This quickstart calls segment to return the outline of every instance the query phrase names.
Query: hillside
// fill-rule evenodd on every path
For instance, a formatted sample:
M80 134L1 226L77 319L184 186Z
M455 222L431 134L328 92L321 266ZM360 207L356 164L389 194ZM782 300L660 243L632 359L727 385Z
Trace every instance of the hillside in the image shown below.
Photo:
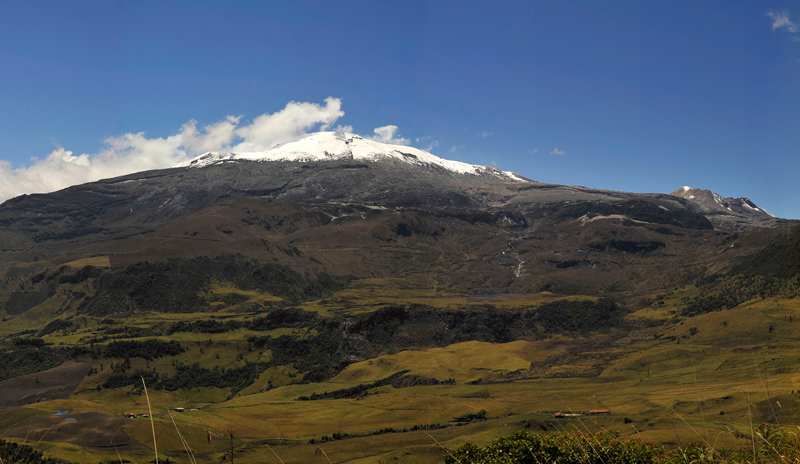
M231 199L138 237L76 247L72 255L105 249L108 254L61 264L41 260L6 267L4 335L6 378L0 418L13 438L51 423L35 418L52 410L89 411L108 421L125 409L141 412L142 376L157 407L197 409L174 418L201 460L219 459L227 430L234 430L237 460L259 462L270 452L257 443L269 440L285 462L306 462L319 446L330 456L356 458L371 448L387 459L409 453L418 462L435 462L442 453L426 434L452 448L468 440L480 442L519 429L581 428L579 421L560 425L552 420L552 411L589 409L599 402L619 415L595 419L602 426L628 434L621 419L632 420L638 431L667 445L675 443L670 408L682 416L696 414L697 404L682 399L693 390L705 409L720 406L725 421L704 419L695 426L734 431L719 443L737 447L736 435L746 436L747 413L768 422L773 401L790 404L793 327L794 299L764 305L758 295L715 313L686 312L706 292L703 286L741 275L792 281L798 230L731 233L671 224L673 216L643 221L578 209L533 217L508 212L473 214L415 209L389 210L251 199ZM147 453L149 425L140 419L128 419L120 452L135 459ZM69 436L55 435L42 449L65 459L82 460L62 445ZM180 460L181 444L164 429L158 450ZM107 451L80 439L81 456L113 460ZM771 356L765 367L735 364L753 350ZM764 367L770 371L769 395L754 384ZM739 390L749 389L759 410L748 411ZM397 404L403 404L405 414L385 416ZM157 424L170 425L169 414L157 413ZM715 387L696 390L694 376ZM762 332L749 333L747 327L764 325ZM658 388L666 382L673 384L668 393ZM781 421L795 416L787 409ZM439 407L425 406L434 397ZM34 390L19 389L33 381Z
M57 194L18 197L0 206L3 243L0 294L0 424L11 443L39 440L37 451L73 462L149 461L154 457L150 418L123 418L125 412L144 414L150 401L161 459L185 460L184 438L199 462L220 462L233 450L235 462L266 462L278 455L285 462L362 462L400 460L431 463L468 441L483 445L522 428L539 433L604 429L656 441L670 449L709 433L722 448L752 444L754 423L797 424L795 365L799 338L800 229L761 228L738 222L736 232L727 230L693 198L596 190L539 183L509 173L443 160L326 132L258 154L207 154L184 166L73 187ZM555 419L554 412L611 409L612 415ZM328 150L310 157L308 145Z

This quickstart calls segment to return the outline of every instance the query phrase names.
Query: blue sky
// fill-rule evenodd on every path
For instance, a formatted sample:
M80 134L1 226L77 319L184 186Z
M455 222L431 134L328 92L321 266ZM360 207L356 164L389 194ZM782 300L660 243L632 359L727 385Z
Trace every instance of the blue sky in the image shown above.
M800 219L800 1L504 2L285 2L198 2L32 1L7 3L0 18L0 199L128 170L167 165L193 150L169 151L185 124L195 120L198 131L235 116L234 126L248 126L261 115L280 113L295 131L316 130L323 118L369 136L377 126L396 125L396 135L441 157L512 170L538 181L642 192L669 192L683 185L710 189L725 196L746 196L776 215ZM325 101L329 96L339 103L336 109ZM311 119L295 121L297 111ZM292 101L309 105L286 107ZM64 171L63 161L76 171Z

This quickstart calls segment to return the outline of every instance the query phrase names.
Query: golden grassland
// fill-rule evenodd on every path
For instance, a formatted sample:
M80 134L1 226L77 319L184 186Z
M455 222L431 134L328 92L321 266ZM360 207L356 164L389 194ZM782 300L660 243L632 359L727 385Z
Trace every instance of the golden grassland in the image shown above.
M752 424L769 421L785 425L800 425L800 300L756 300L727 311L711 313L621 334L593 334L496 344L472 341L436 348L383 355L351 365L329 381L315 384L291 384L298 372L288 366L273 367L261 374L255 383L234 395L229 389L209 388L173 392L149 391L160 456L189 463L172 419L200 462L218 462L226 456L232 432L236 463L279 462L273 451L286 463L328 462L325 454L334 462L438 462L443 452L437 442L451 450L468 441L481 445L524 427L536 432L567 430L620 432L623 437L638 436L671 446L703 440L722 448L748 446ZM321 313L362 314L390 304L425 304L441 309L476 307L487 305L533 308L555 297L545 294L480 299L445 294L414 279L367 279L329 298L302 305L303 309ZM127 411L146 413L146 398L128 388L96 390L111 371L107 360L94 363L99 372L84 379L70 398L0 411L0 429L4 431L21 422L51 414L53 410L96 411L117 418ZM197 362L204 367L241 365L269 361L272 353L244 350L248 336L266 334L243 329L217 334L178 333L157 338L179 340L188 350L177 357L153 360L131 359L133 369L150 367L168 373L173 362ZM342 389L381 379L403 370L422 376L455 380L455 385L418 386L406 388L380 387L359 398L298 401L297 397ZM674 321L682 300L697 293L690 287L661 296L647 295L648 305L627 317L632 321ZM39 450L76 462L119 461L113 449L83 447L67 442L51 442L44 439L37 445ZM144 328L213 317L247 318L239 309L203 314L146 314L117 319L117 324ZM2 326L2 333L38 328L60 308L64 295L58 295ZM73 309L56 317L73 316L74 330L46 335L43 339L56 345L80 343L102 324L99 318L75 315ZM127 435L149 447L153 441L150 421L141 418L128 421ZM592 354L602 348L617 353L602 365L599 375L577 376L577 365L596 363ZM554 411L582 411L608 407L614 415L553 419ZM212 289L216 294L241 293L251 301L270 301L271 295L243 292L221 284ZM389 427L399 432L329 441L320 440L335 433L364 434ZM119 451L122 457L135 463L153 460L152 451ZM453 418L485 410L488 420L456 426ZM314 336L310 329L277 329L268 335ZM448 424L446 428L401 432L419 424ZM168 414L175 407L187 408L185 412Z
M110 267L110 257L106 255L107 256L99 256L86 258L73 261L66 263L65 265L76 268L87 266L104 267Z
M379 278L363 279L352 282L347 288L327 298L301 305L304 310L317 312L322 315L331 315L333 311L344 315L353 316L368 313L387 305L404 305L421 304L440 309L453 309L478 308L491 305L497 308L533 308L554 300L597 300L597 298L583 295L556 296L549 292L542 292L534 294L505 294L481 296L466 296L441 290L437 287L435 279L423 276L415 276L406 278Z

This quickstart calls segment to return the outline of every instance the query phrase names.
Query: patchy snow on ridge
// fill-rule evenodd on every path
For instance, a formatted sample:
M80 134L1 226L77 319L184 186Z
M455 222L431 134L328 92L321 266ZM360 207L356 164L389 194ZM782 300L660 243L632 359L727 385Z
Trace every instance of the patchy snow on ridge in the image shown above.
M480 175L487 174L517 182L527 182L527 180L510 171L502 171L493 167L475 165L443 159L425 151L407 146L387 144L364 138L355 134L342 132L318 132L305 135L291 142L280 144L263 152L224 153L218 152L209 152L173 167L199 168L226 162L234 162L238 160L263 161L291 161L308 162L347 159L362 161L377 161L381 159L392 159L415 165L423 165L436 166L458 174Z

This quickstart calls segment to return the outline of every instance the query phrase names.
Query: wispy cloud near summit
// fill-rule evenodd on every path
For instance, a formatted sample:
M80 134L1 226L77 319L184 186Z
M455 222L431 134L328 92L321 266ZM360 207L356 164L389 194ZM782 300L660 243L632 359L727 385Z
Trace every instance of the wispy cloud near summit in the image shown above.
M287 142L313 130L327 130L345 114L341 107L341 99L330 97L321 104L305 102L290 102L282 109L274 113L265 113L255 118L248 124L242 124L242 116L227 116L224 120L199 128L197 121L191 120L183 125L176 133L167 137L148 138L144 132L123 134L105 139L105 147L99 153L77 155L62 147L58 147L43 159L33 158L28 166L13 169L8 161L0 160L0 202L25 193L44 193L58 190L74 185L146 170L167 168L188 160L200 154L212 151L250 152L267 150L277 144ZM398 127L389 125L375 129L376 140L397 144L406 144L409 140L395 136ZM352 126L340 127L336 128L352 132Z
M374 129L375 136L371 137L372 139L382 143L392 144L399 145L406 145L409 143L409 139L404 138L400 137L395 137L396 132L398 131L398 127L394 125L389 125L380 127Z

